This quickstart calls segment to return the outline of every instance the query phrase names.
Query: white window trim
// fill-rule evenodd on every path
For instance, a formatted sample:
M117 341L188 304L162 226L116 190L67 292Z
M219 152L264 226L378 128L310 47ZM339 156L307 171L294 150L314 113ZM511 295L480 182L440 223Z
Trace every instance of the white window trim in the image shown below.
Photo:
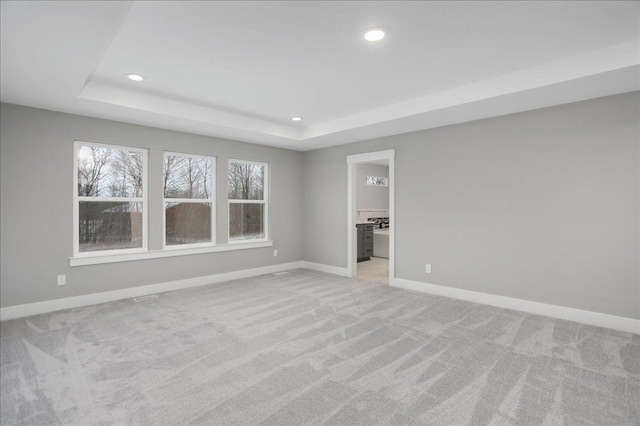
M190 255L204 254L218 252L263 248L273 246L273 241L269 240L262 240L258 241L254 240L244 240L237 244L220 244L215 246L201 247L198 248L194 247L189 248L179 247L178 249L156 250L133 253L132 252L119 254L114 253L104 254L100 256L78 256L69 258L69 265L72 267L101 264L143 260Z
M269 206L270 184L270 170L269 163L229 158L227 164L230 162L235 162L247 164L262 165L264 169L263 196L263 200L254 200L228 199L227 208L227 245L238 245L247 244L253 242L265 242L269 241ZM230 206L235 203L242 204L264 204L264 238L244 240L230 240ZM227 186L228 184L228 174L227 176Z
M73 252L75 258L104 257L106 252L109 255L123 255L148 252L148 216L149 212L148 195L148 150L144 148L140 148L100 143L95 143L78 140L74 140L73 171ZM87 197L78 195L78 150L80 145L87 146L105 147L113 149L140 152L143 157L143 197ZM79 205L80 201L106 202L111 201L142 202L143 206L142 223L142 247L138 248L105 250L92 251L88 252L80 252L79 247Z
M172 155L211 160L212 164L211 177L211 197L206 199L180 198L166 198L164 192L164 187L162 195L163 200L162 207L162 211L163 235L162 239L163 243L163 250L178 250L194 248L202 248L216 246L216 198L213 194L217 195L216 181L217 167L217 157L212 156L164 151L162 159L163 161L163 174L164 172L164 155ZM211 242L186 244L167 245L166 240L166 202L193 203L211 203Z

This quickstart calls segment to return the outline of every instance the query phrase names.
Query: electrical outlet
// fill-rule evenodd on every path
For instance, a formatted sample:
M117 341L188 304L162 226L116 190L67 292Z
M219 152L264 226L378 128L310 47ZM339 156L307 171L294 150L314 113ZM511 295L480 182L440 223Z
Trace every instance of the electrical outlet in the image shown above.
M273 255L274 257L278 257L278 250L276 249L273 250Z
M430 274L431 272L431 264L426 264L425 268L425 272Z
M57 285L60 286L66 285L66 275L62 274L64 275L57 275Z

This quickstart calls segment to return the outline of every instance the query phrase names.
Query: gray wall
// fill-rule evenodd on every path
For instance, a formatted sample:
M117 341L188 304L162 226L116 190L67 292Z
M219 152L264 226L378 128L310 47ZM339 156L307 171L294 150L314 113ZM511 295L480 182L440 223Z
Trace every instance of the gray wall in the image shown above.
M2 104L0 114L0 273L0 300L3 307L301 260L346 267L347 177L346 155L396 148L396 275L401 278L640 319L640 129L639 92L588 101L302 153L18 106ZM271 233L280 257L273 258L271 248L226 252L69 268L72 251L72 177L73 139L150 148L149 207L161 212L161 151L166 150L214 155L218 157L218 234L226 229L225 166L228 156L271 163ZM161 247L161 215L150 215L150 249ZM55 275L67 273L68 285L56 287ZM424 274L424 263L433 264L433 274Z
M313 151L304 153L305 192L305 223L332 223L331 227L305 226L305 260L346 268L347 232L347 155L394 148L396 152L396 276L400 278L640 319L640 210L640 129L639 92L634 92L576 103ZM433 274L424 273L424 263L432 263Z
M389 177L389 170L388 166L373 164L356 164L356 189L357 209L389 209L389 187L365 185L365 176Z
M0 298L2 307L99 292L302 260L302 156L299 152L72 115L6 104L2 104L0 112L0 174L1 269ZM217 174L218 200L217 235L226 238L227 225L226 188L226 164L229 157L270 163L271 175L270 216L270 231L275 247L76 267L69 267L69 258L72 254L72 207L73 143L74 139L86 141L149 148L149 249L162 249L162 150L217 156ZM67 285L58 287L55 280L57 274L67 274ZM279 257L273 258L273 248L279 249Z

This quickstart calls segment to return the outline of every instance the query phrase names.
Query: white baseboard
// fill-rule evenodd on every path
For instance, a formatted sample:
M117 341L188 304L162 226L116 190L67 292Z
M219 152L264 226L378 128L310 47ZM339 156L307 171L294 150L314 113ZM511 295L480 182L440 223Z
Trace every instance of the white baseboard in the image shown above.
M57 311L67 309L91 305L136 297L217 283L295 269L303 268L302 261L287 263L205 276L123 289L39 302L0 308L0 321Z
M310 269L316 271L328 273L345 277L349 277L349 273L347 268L338 267L324 264L314 263L315 262L302 261L302 268Z
M111 291L0 308L0 321L108 302L187 288L219 283L236 279L247 278L272 273L302 268L348 277L348 269L334 266L304 261L288 263L167 282ZM391 286L498 307L588 324L636 334L640 334L640 320L566 307L483 293L403 279L395 278Z
M636 334L640 334L640 320L561 306L542 303L484 293L402 279L396 277L392 286L431 294L514 310L587 324Z

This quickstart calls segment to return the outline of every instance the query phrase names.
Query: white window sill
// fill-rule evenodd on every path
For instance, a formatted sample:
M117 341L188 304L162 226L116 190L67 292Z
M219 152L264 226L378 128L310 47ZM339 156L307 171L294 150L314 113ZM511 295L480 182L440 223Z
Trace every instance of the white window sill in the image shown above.
M173 248L169 250L158 250L135 253L121 254L105 254L97 255L93 254L89 255L70 258L70 267L98 264L111 263L169 257L210 253L228 251L260 248L273 246L273 241L269 240L257 242L248 242L228 244L197 248L185 248L183 249Z

